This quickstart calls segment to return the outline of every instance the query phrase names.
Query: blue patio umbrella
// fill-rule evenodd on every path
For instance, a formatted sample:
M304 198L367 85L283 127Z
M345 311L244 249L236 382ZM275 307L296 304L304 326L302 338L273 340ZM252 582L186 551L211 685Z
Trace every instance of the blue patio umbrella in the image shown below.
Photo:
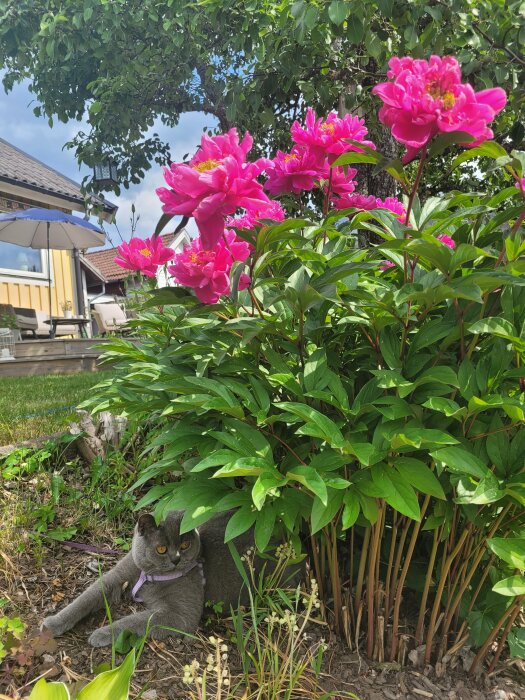
M49 249L72 250L84 249L105 245L105 234L102 229L86 220L57 210L40 208L32 208L24 210L0 214L0 241L36 249L47 249L48 255L48 292L50 317L52 316L51 295L51 271L49 261Z

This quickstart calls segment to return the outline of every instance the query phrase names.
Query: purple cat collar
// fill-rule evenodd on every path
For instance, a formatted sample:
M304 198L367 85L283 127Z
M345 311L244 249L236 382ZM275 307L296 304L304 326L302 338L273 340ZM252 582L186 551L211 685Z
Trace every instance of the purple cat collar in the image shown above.
M142 571L141 572L138 580L132 590L132 597L137 602L144 602L142 598L139 598L137 594L142 586L147 582L158 582L178 579L189 573L195 566L199 566L202 578L204 583L204 576L201 562L195 561L188 567L182 570L176 571L170 574L162 575L149 575Z

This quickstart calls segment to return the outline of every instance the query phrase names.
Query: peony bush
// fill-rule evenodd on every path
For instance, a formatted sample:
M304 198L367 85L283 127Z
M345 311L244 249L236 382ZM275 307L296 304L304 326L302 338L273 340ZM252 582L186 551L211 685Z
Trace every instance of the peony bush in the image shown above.
M401 161L386 159L369 139L364 122L351 115L319 117L309 108L304 125L296 121L291 128L292 149L271 159L247 160L252 140L235 132L204 139L189 164L175 164L165 171L167 187L158 191L165 213L194 216L200 236L169 262L168 272L179 286L152 291L136 324L142 333L139 344L114 339L106 356L121 369L92 407L124 412L150 429L136 487L147 490L136 508L154 506L156 514L183 507L183 529L194 528L219 511L233 510L225 536L228 541L254 525L257 548L265 551L273 535L307 551L329 624L353 647L362 647L371 658L403 662L414 648L421 663L449 658L467 645L473 649L470 665L472 673L486 660L492 671L503 653L524 657L525 639L519 623L525 591L525 368L525 245L522 223L525 218L525 152L508 153L492 137L490 126L506 100L499 87L478 92L462 81L456 59L432 56L429 60L391 59L388 81L373 89L381 100L380 118L407 150L404 161L419 159L411 180ZM483 183L470 183L475 191L425 196L425 164L450 147L450 168L475 158L487 158L507 175L508 187L498 192L483 192ZM399 198L382 199L357 191L356 172L363 162L390 173L399 187ZM118 256L132 269L145 270L123 245ZM130 242L129 249L150 259L149 246ZM370 232L381 243L361 247L362 234ZM300 218L286 217L285 208L300 213Z

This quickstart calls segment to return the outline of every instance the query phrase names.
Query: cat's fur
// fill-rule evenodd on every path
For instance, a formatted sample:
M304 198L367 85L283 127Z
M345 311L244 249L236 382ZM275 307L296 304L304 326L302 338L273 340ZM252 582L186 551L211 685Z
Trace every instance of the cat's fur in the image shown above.
M104 596L110 605L120 600L124 588L130 594L142 571L147 574L164 575L186 568L198 559L204 567L196 566L180 578L145 583L138 593L143 602L139 603L140 611L114 621L111 625L95 630L89 638L90 644L96 647L107 646L125 629L140 635L146 634L148 627L153 637L160 638L179 631L192 633L197 629L205 601L224 602L226 610L238 603L242 587L242 579L224 541L225 526L232 513L225 513L215 516L198 529L183 535L178 534L183 512L177 511L169 514L158 527L152 515L141 515L136 525L130 552L111 569L64 609L44 620L43 627L58 636L73 628L81 619L105 607ZM248 532L235 540L236 549L241 552L253 544L253 532ZM156 546L167 547L167 552L161 555L156 552ZM183 550L180 545L187 542L187 548Z

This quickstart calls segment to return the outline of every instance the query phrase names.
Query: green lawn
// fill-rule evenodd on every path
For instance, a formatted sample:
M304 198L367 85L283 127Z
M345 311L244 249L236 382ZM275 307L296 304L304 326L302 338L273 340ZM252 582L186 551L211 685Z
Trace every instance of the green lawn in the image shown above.
M48 435L66 428L71 421L75 419L75 407L89 396L91 387L112 375L111 371L62 375L52 375L10 378L12 377L0 378L0 445L10 444Z

